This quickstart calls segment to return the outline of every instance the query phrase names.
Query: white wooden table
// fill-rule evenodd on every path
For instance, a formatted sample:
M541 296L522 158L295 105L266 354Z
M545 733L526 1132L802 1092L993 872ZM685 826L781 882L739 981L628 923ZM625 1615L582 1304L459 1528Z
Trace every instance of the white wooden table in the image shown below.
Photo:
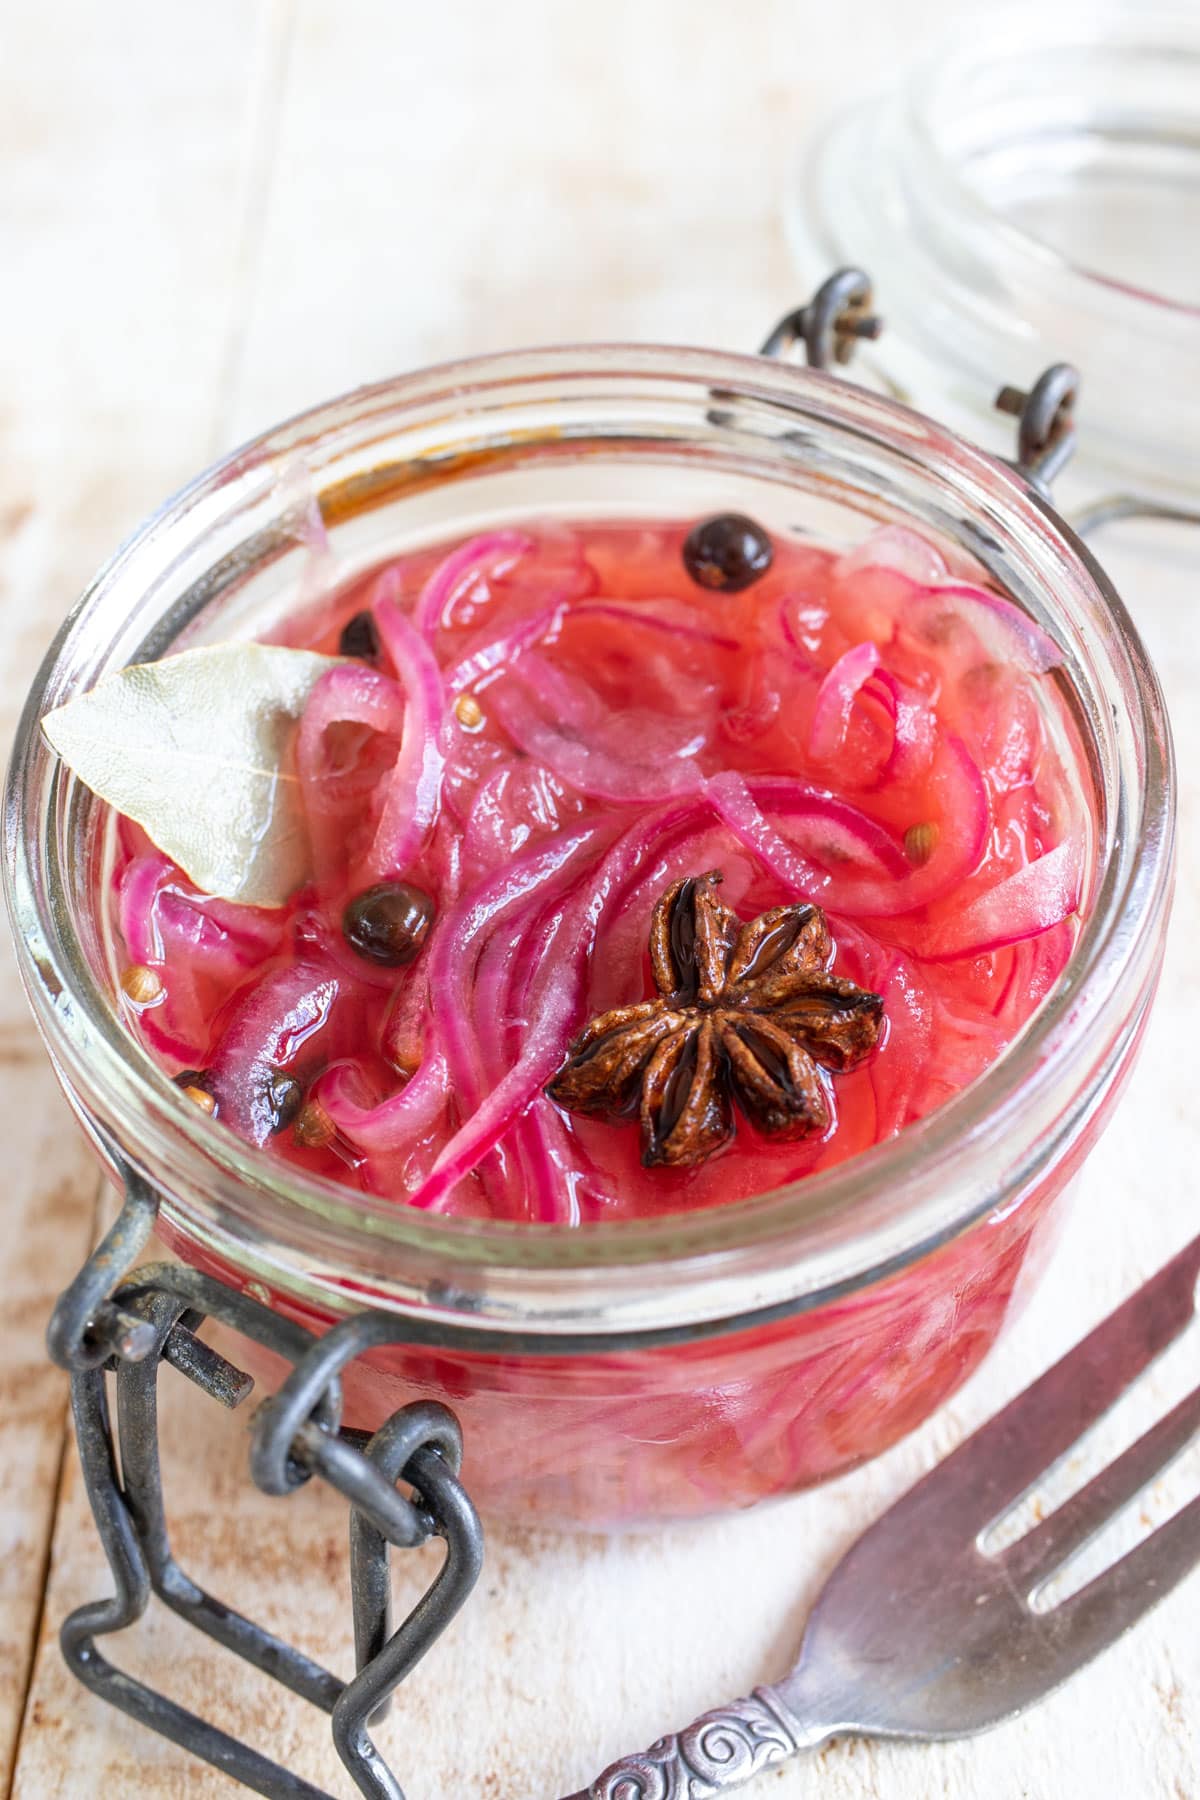
M642 337L748 347L799 293L780 227L780 203L799 138L828 107L897 66L944 11L940 0L863 0L841 12L785 0L701 8L682 0L516 1L430 6L407 0L208 0L201 6L65 0L8 8L0 83L4 329L0 336L0 722L6 735L50 631L95 566L152 505L217 452L300 405L396 369L462 353L554 339ZM1039 1295L997 1356L935 1420L871 1468L759 1514L627 1541L493 1534L478 1599L407 1686L382 1740L414 1800L469 1794L550 1799L589 1778L609 1759L785 1667L821 1574L880 1507L1197 1229L1196 1017L1200 1016L1200 639L1195 616L1195 550L1153 555L1133 531L1104 546L1159 657L1174 710L1183 776L1179 900L1162 994L1140 1066L1101 1152L1087 1169L1061 1251ZM8 963L0 995L6 1160L0 1317L0 1771L17 1799L230 1795L232 1786L92 1700L64 1674L54 1637L64 1612L107 1586L65 1432L63 1380L43 1363L38 1336L53 1294L77 1265L93 1227L94 1178L36 1044ZM844 1743L762 1780L763 1794L999 1800L1197 1800L1200 1650L1194 1581L1102 1662L1027 1718L975 1742L927 1749ZM256 1498L244 1483L244 1427L167 1381L168 1494L181 1553L205 1581L342 1669L350 1665L342 1507L313 1490L285 1503ZM185 1700L345 1794L321 1720L156 1611L122 1655ZM1158 1404L1180 1391L1196 1361L1196 1333L1152 1382ZM1146 1504L1150 1515L1186 1489L1162 1487Z

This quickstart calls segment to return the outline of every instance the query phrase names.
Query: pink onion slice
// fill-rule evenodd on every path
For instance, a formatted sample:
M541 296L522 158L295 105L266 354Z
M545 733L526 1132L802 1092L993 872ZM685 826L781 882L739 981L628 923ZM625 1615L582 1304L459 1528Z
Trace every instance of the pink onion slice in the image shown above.
M744 779L736 771L726 770L706 780L704 791L718 816L786 890L795 895L810 892L821 883L814 868L769 822L757 805Z
M810 728L809 745L810 753L818 762L829 762L836 758L845 745L855 701L865 684L879 668L881 659L877 646L869 640L858 644L846 652L833 664L819 689Z
M230 971L242 972L262 962L279 948L284 928L284 913L226 901L189 889L175 864L159 852L148 852L130 859L118 880L118 924L130 958L138 964L201 958L207 963L227 959Z
M479 785L462 841L462 857L468 870L495 868L522 852L534 838L544 838L582 810L585 802L546 767L523 757L508 757L493 768Z
M337 724L358 724L384 735L401 737L405 714L405 695L396 682L357 661L348 659L344 664L326 671L314 686L305 707L297 739L297 760L302 780L308 785L307 800L322 812L334 810L345 798L336 778L324 766L325 734Z
M756 850L755 836L762 829L745 804L747 796L762 819L785 818L789 821L789 839L800 838L804 850L796 852L809 867L811 883L833 904L840 904L837 897L859 880L881 885L903 881L911 870L906 858L892 837L859 809L829 793L786 777L755 778L745 784L746 796L723 773L719 778L723 819L748 848ZM730 806L731 796L737 796L738 814Z
M828 620L828 609L799 594L785 594L780 600L776 618L779 635L790 652L795 665L804 672L823 676L825 671L815 652L815 647Z
M935 806L928 822L937 828L936 844L927 861L891 883L859 882L852 878L837 884L837 906L854 917L883 919L894 918L937 900L961 884L978 866L986 848L991 822L991 807L986 783L978 766L960 739L947 733L937 750L929 773L928 792Z
M607 597L584 601L572 610L575 618L605 617L622 624L629 624L682 640L705 644L718 649L733 650L738 649L738 640L715 630L697 621L694 610L685 603L665 599L654 601L615 600Z
M332 726L354 724L402 741L406 712L403 692L394 681L354 660L326 672L315 685L306 704L297 736L296 760L317 881L324 882L338 865L345 848L346 812L352 802L367 795L360 794L361 782L331 772L326 760L326 737Z
M273 971L238 1003L216 1046L207 1075L223 1121L247 1141L262 1146L275 1128L267 1086L272 1070L288 1065L309 1038L326 1024L339 991L338 977L326 968L303 962Z
M538 610L500 634L484 633L445 677L445 687L451 696L456 697L498 670L510 666L524 652L550 635L561 621L563 608L559 603Z
M328 1066L313 1085L312 1096L319 1100L338 1129L352 1142L368 1152L387 1153L407 1148L439 1119L449 1100L449 1080L444 1055L435 1043L430 1046L413 1076L398 1093L372 1105L359 1069L344 1061Z
M512 670L517 680L492 689L488 704L518 747L583 795L622 804L653 801L696 790L702 778L692 758L705 746L706 734L694 721L644 711L612 714L585 684L528 652ZM633 753L623 753L620 746L627 743L637 747Z
M586 1178L583 1170L575 1166L581 1155L579 1148L571 1143L565 1124L552 1107L538 1104L516 1123L514 1134L519 1162L524 1213L536 1223L576 1225L581 1221L580 1190Z
M582 980L577 971L561 965L542 994L538 1016L526 1037L519 1059L442 1149L426 1182L408 1197L411 1204L429 1209L443 1205L453 1187L495 1147L536 1097L559 1066L571 1026L578 1015Z
M118 925L128 953L134 963L149 964L161 961L164 953L162 940L156 918L156 903L162 887L175 873L174 865L158 852L137 856L125 866L118 884Z
M299 960L311 960L323 965L330 965L333 972L344 977L358 987L366 987L379 991L389 991L395 987L395 970L370 963L351 949L342 933L339 916L333 923L317 903L316 890L304 892L292 920L292 933L295 950Z
M917 532L902 526L886 526L875 530L854 550L839 561L839 573L846 574L865 568L885 568L893 570L922 585L931 585L945 578L948 573L947 563L936 547Z
M936 744L937 728L932 711L925 697L899 680L891 671L882 668L875 672L872 683L889 696L889 708L893 721L893 744L875 785L881 789L893 785L900 786L923 777L931 762Z
M1013 601L969 583L947 583L925 588L901 607L901 622L918 633L935 631L948 613L970 631L985 659L1011 665L1029 674L1042 674L1064 662L1061 648Z
M399 753L389 781L382 814L368 858L368 877L373 881L394 880L405 874L421 848L437 814L444 758L440 742L445 698L440 670L427 644L397 605L395 576L382 577L372 606L383 644L394 665L407 702Z
M540 945L528 964L529 978L516 996L528 1019L517 1061L491 1090L440 1153L426 1183L409 1198L413 1204L430 1207L441 1205L457 1182L472 1171L522 1117L561 1063L571 1032L581 1020L584 970L620 866L617 860L607 856L601 866L600 879L561 906L543 925Z
M454 603L471 585L512 566L536 548L536 540L526 533L510 530L497 530L472 538L455 550L439 564L419 594L412 615L413 627L430 643L446 621Z
M1079 905L1083 862L1080 843L1069 838L974 899L921 940L921 953L927 960L940 961L978 954L1017 943L1046 931L1073 914Z
M428 947L430 992L436 997L438 1033L446 1054L456 1096L464 1108L471 1111L482 1099L484 1079L471 1002L477 960L485 940L516 911L526 906L540 894L553 893L553 886L586 850L604 841L604 829L595 825L559 835L541 850L529 853L471 892L436 925ZM484 1029L494 1029L494 1020L483 1020Z

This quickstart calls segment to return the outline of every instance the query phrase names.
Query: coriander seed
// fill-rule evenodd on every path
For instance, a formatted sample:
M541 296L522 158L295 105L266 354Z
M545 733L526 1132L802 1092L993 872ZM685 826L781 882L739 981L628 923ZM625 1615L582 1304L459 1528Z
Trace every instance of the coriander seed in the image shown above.
M328 1146L336 1135L336 1126L321 1104L313 1099L303 1104L296 1115L293 1131L295 1142L303 1148L322 1148Z
M940 827L936 821L925 821L909 827L904 834L904 848L910 862L915 866L926 864L936 849L940 838Z
M135 1005L145 1007L153 1004L162 998L164 987L162 978L155 970L145 965L139 964L126 968L121 975L120 984L125 995Z

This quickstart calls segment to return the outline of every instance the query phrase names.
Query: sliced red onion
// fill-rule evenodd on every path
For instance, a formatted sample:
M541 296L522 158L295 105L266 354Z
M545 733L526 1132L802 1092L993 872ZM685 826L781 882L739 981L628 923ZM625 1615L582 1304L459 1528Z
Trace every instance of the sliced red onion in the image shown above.
M810 754L819 762L833 761L844 747L850 725L854 702L865 684L880 666L879 650L873 642L865 641L844 653L831 667L819 689L810 728L809 744Z
M564 1123L551 1106L535 1103L514 1128L521 1173L523 1213L536 1223L574 1226L581 1222L579 1192L584 1180L584 1172L571 1164L579 1158L580 1151L571 1144Z
M349 659L343 664L329 670L315 683L305 707L297 738L297 760L302 780L306 781L311 802L324 813L343 799L336 780L325 768L325 733L336 724L358 724L380 734L401 738L405 715L405 694L395 681L357 661Z
M481 633L481 639L455 666L445 678L446 690L452 698L458 696L498 669L508 667L525 651L551 634L562 619L562 605L555 604L538 610L499 635Z
M438 1120L449 1102L450 1087L446 1062L436 1042L429 1047L414 1075L398 1093L372 1105L360 1072L353 1064L341 1062L328 1066L313 1085L312 1092L337 1127L352 1142L368 1152L389 1153L409 1147Z
M929 822L937 828L937 842L927 861L890 884L864 883L851 879L838 885L838 907L854 917L886 919L897 917L933 902L961 884L977 867L985 850L992 820L987 786L979 768L959 738L947 734L938 748L929 775L929 790L935 806Z
M666 599L646 601L622 601L605 598L585 601L572 610L575 618L606 617L622 624L631 624L678 639L705 644L715 648L733 650L738 649L738 640L718 632L696 621L693 610L684 604Z
M489 773L479 787L462 842L463 858L468 869L495 868L522 852L532 839L559 829L582 810L585 802L548 769L523 757L506 759Z
M373 600L373 611L383 643L395 668L407 702L399 753L389 781L383 810L368 859L368 881L396 880L406 873L424 842L437 813L444 759L440 743L445 697L440 671L428 645L397 605L395 577L384 575Z
M611 895L618 865L606 857L599 882L564 905L544 931L540 952L533 960L528 988L516 998L524 1001L529 1021L518 1060L482 1101L440 1153L427 1182L410 1197L412 1204L430 1207L442 1204L454 1186L494 1149L540 1093L561 1062L572 1031L581 1022L584 973L603 911Z
M969 902L964 908L921 939L921 954L934 962L975 955L1018 943L1050 929L1074 913L1079 904L1082 872L1081 845L1074 839L1068 839Z
M267 1085L273 1070L288 1066L306 1042L326 1024L339 991L339 980L328 968L300 962L272 972L239 1001L216 1046L207 1074L222 1120L239 1135L255 1145L263 1145L276 1128Z
M780 635L791 652L795 664L806 673L824 674L824 670L813 649L803 636L803 628L807 623L810 637L818 637L828 619L828 608L818 606L799 595L787 594L780 599L777 620Z
M185 890L174 862L154 851L131 859L118 881L118 924L130 958L137 963L177 962L176 977L185 963L202 958L210 970L223 961L235 984L242 974L274 954L282 940L285 914L275 910L266 911Z
M688 870L724 866L728 901L742 915L787 894L819 901L828 911L842 969L886 997L884 1050L842 1086L850 1122L832 1157L901 1128L989 1062L1060 972L1073 940L1087 837L1052 757L1030 725L1044 706L1035 676L1060 661L1058 649L1010 601L952 577L938 552L911 533L886 531L835 566L831 557L790 570L790 595L770 594L746 631L710 600L631 599L603 536L587 563L577 537L553 531L484 533L440 562L409 615L398 568L376 583L371 599L396 680L358 662L332 672L313 692L298 735L297 762L314 835L329 831L316 865L367 882L405 876L438 897L440 911L419 964L403 974L362 964L341 940L327 883L260 929L250 910L189 895L170 865L129 837L114 876L129 955L165 971L167 992L136 1028L178 1064L210 1067L223 1122L258 1144L271 1133L269 1075L297 1058L331 1118L364 1186L429 1206L570 1225L600 1209L615 1177L588 1163L589 1129L565 1122L543 1090L587 1014L641 995L647 919L662 886ZM862 807L790 776L761 776L755 767L783 765L798 713L814 760L842 792L854 780ZM447 703L478 688L488 716L477 733L458 729ZM215 1053L208 1055L214 995L230 995ZM823 1165L819 1146L787 1167L788 1180ZM642 703L623 712L610 701L627 678ZM384 1099L389 1061L416 1072ZM1052 820L1071 837L1037 857ZM249 996L245 976L257 961L270 971ZM438 643L452 669L442 677L431 650ZM928 964L977 957L961 971ZM597 593L599 568L617 593Z
M880 789L908 784L922 777L929 768L936 744L937 726L927 700L916 690L899 681L890 671L880 668L872 678L872 683L886 698L886 705L893 722L893 745L874 786Z
M945 578L948 573L946 561L935 547L918 533L906 527L893 525L879 528L839 562L839 574L849 574L866 567L879 567L891 569L922 585L931 585Z
M811 891L821 883L816 871L770 824L756 804L744 779L735 771L727 770L707 779L704 791L717 814L733 833L758 859L788 892L797 895Z
M522 687L538 704L545 715L559 725L581 734L602 732L611 715L599 694L575 673L535 653L525 655L515 673Z
M374 965L350 949L341 929L339 914L333 924L316 903L315 891L306 896L312 903L298 905L293 922L293 938L297 953L302 960L309 958L323 965L332 965L333 971L359 986L365 986L381 991L393 991L396 980L395 970L381 965Z
M330 772L326 760L326 733L335 725L356 724L401 741L406 713L404 694L394 681L357 661L350 661L325 673L315 685L306 704L297 737L296 758L317 881L325 882L345 854L346 806L358 797L361 784Z
M437 1022L456 1096L467 1110L473 1110L482 1097L483 1081L480 1053L472 1022L475 1013L470 1000L476 962L484 941L513 911L529 904L530 896L544 891L543 884L555 882L588 849L603 843L606 833L602 827L590 826L560 835L544 848L528 854L468 895L435 926L428 948L430 992L437 997ZM484 1021L485 1029L494 1025L494 1021Z
M645 713L610 714L592 690L530 652L514 668L518 685L507 683L491 690L490 707L518 747L585 796L623 804L652 801L698 789L701 775L691 759L705 746L706 734L692 721ZM624 741L637 746L637 755L622 755L616 746Z
M496 530L473 538L460 546L440 563L422 589L413 609L412 626L431 643L441 626L446 623L454 602L469 585L508 568L536 548L536 540L525 533L512 530Z
M440 1151L428 1180L407 1198L414 1205L432 1209L444 1204L453 1188L497 1145L541 1091L562 1062L564 1048L580 1009L582 982L579 972L562 965L542 993L539 1013L524 1042L520 1058Z
M156 918L156 902L162 886L176 872L173 864L160 854L136 856L125 868L118 882L118 924L128 955L134 963L145 964L160 962L163 956L163 945Z
M968 583L949 583L926 588L901 609L904 622L919 629L924 620L936 621L949 612L965 623L989 659L1012 665L1030 674L1042 674L1064 662L1061 648L1013 601Z
M700 776L693 764L683 762L654 765L621 759L584 744L529 713L507 693L495 696L492 704L504 727L529 756L549 767L561 779L587 797L622 804L646 803L698 789Z
M910 873L906 857L887 831L857 808L831 794L787 777L764 777L746 783L751 800L761 813L789 819L793 834L803 838L807 858L832 905L836 895L857 878L865 877L880 884L902 880Z

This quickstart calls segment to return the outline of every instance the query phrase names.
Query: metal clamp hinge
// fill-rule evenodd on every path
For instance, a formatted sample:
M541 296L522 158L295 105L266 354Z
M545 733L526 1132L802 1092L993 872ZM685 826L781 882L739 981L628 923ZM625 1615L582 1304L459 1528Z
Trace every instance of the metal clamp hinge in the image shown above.
M404 1340L404 1321L369 1311L345 1319L321 1339L262 1304L193 1269L157 1263L128 1274L153 1227L159 1198L146 1182L128 1170L126 1200L118 1221L61 1298L47 1334L52 1357L70 1371L75 1429L88 1497L115 1584L114 1596L78 1607L61 1627L62 1650L72 1671L98 1696L260 1794L292 1800L330 1800L324 1792L110 1663L96 1641L131 1625L143 1615L153 1594L196 1628L331 1716L332 1734L342 1762L367 1800L404 1800L402 1789L373 1744L368 1727L385 1713L389 1697L462 1607L482 1568L483 1538L478 1518L459 1480L463 1440L455 1415L434 1401L399 1409L373 1436L341 1429L341 1371L371 1343ZM316 1474L350 1500L350 1578L357 1674L346 1682L200 1588L174 1559L166 1522L158 1442L158 1377L166 1362L228 1408L243 1404L254 1382L195 1335L206 1318L220 1321L294 1364L279 1392L259 1406L252 1433L251 1472L266 1493L286 1495ZM434 1535L445 1540L446 1556L432 1585L398 1628L390 1620L389 1550L420 1545ZM108 1374L115 1376L115 1415L109 1407Z

